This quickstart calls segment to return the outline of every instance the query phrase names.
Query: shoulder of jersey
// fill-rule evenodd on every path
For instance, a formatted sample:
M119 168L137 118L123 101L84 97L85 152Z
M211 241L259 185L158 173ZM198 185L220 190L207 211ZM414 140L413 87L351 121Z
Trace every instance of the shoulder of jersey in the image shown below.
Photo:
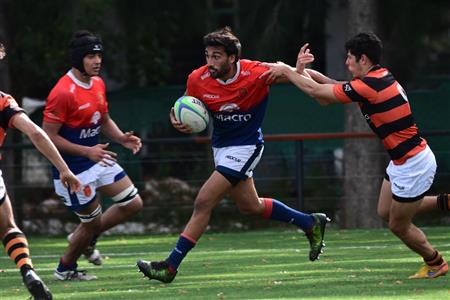
M189 79L200 80L205 80L209 78L211 78L210 75L208 68L205 64L204 66L203 66L192 71L189 76Z

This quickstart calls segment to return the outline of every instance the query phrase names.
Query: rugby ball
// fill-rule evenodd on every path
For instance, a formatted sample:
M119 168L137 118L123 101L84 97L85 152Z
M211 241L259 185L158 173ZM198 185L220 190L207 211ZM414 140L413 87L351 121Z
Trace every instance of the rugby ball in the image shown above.
M181 96L175 103L173 107L176 120L187 126L191 128L193 133L197 133L205 130L209 122L209 116L208 111L206 107L203 102L194 97L190 96Z

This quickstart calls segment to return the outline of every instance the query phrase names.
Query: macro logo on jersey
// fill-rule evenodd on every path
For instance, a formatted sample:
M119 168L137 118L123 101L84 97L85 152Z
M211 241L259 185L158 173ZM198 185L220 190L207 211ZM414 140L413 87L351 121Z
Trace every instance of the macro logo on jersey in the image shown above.
M100 132L101 126L98 126L94 128L85 128L81 130L80 135L80 139L90 138L93 137L97 136ZM101 117L101 115L99 111L97 111L92 115L91 122L91 123L95 125L98 124L99 121Z
M226 112L226 114L218 113L214 114L214 117L223 122L242 122L242 121L246 122L250 120L252 116L252 115L248 113L246 114L232 113L236 111L236 112L240 110L240 108L237 104L233 103L226 103L219 108L219 112Z

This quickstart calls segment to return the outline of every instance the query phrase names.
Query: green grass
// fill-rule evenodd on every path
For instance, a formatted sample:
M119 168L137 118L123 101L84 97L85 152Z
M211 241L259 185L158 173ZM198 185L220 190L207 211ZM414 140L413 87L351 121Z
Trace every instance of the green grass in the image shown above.
M88 282L56 282L51 275L66 244L65 238L47 238L31 237L29 240L35 266L54 294L54 299L168 299L450 299L450 286L449 275L431 280L407 280L408 276L414 273L422 263L419 257L410 251L386 229L376 230L329 230L326 237L327 247L320 261L309 263L307 242L303 235L294 231L282 230L205 234L183 263L176 279L170 285L144 279L134 266L138 258L159 260L165 258L176 242L177 235L103 237L99 242L99 249L108 256L101 267L90 266L84 259L80 259L80 269L85 269L98 276L99 280ZM19 273L7 256L0 257L0 299L25 299L29 296L22 284ZM447 227L424 228L430 240L446 257L450 258L450 235Z

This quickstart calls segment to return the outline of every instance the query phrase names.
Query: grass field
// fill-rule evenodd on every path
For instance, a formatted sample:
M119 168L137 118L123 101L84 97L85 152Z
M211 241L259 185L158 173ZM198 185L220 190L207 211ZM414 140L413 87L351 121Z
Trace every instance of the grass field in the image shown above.
M407 276L415 272L421 265L421 260L404 246L386 229L376 230L329 230L326 237L327 247L320 261L309 263L307 242L303 235L293 230L256 231L233 233L210 233L205 235L183 263L175 281L168 285L144 279L134 266L137 259L162 259L166 257L177 239L177 235L133 236L103 237L97 246L107 256L102 267L90 266L84 259L80 260L80 268L98 276L99 280L88 282L56 282L51 275L66 244L65 238L29 238L35 266L54 294L54 299L265 299L450 299L450 275L431 280L408 280ZM28 295L22 284L20 276L11 261L4 255L0 260L0 299L27 299ZM430 240L446 257L450 259L450 228L434 227L424 229Z

